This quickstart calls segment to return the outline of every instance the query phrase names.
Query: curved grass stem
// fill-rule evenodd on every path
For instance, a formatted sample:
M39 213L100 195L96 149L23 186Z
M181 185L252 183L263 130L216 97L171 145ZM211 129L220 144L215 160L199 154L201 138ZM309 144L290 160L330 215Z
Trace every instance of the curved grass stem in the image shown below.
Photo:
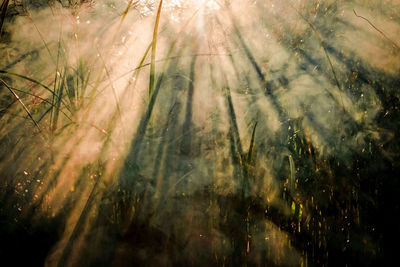
M20 98L14 91L4 80L0 79L0 81L11 93L18 101L21 105L25 111L36 127L39 131L41 133L42 131L40 127L33 117L30 112L26 106Z

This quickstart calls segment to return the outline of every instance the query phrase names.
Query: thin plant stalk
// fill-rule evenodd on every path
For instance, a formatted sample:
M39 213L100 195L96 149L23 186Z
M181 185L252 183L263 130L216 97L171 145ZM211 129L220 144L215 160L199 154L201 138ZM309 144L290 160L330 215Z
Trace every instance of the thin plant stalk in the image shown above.
M159 22L161 14L161 11L163 0L161 0L159 6L157 13L156 20L154 28L152 44L151 60L150 71L149 91L149 98L151 98L151 94L152 96L154 90L155 74L155 66L156 48Z
M1 7L1 11L0 24L0 37L2 32L2 28L6 15L7 9L9 2L9 0L3 0Z
M123 14L116 30L113 35L113 36L111 40L111 44L107 50L105 54L105 56L103 62L107 62L109 57L112 46L114 43L117 36L120 31L122 25L129 11L132 6L133 5L137 3L137 1L133 2L133 0L131 0L128 4L126 9ZM102 80L103 72L104 67L105 69L105 65L103 65L99 72L89 99L91 103L95 97L96 91Z
M399 49L400 47L391 39L382 31L379 29L372 23L366 18L362 16L357 14L354 8L353 11L356 17L363 19L368 22L368 24L381 34L384 38L390 42L394 48Z
M338 90L341 100L341 105L343 110L345 109L342 94L341 95L342 90L341 86L337 77L337 75L334 67L331 60L325 44L321 36L316 28L304 15L300 13L300 11L296 9L293 5L290 5L296 12L309 26L316 37L322 48L326 57L332 72L336 85L339 91Z
M65 83L65 73L63 77L61 77L61 78L58 95L55 103L52 104L55 104L54 114L52 124L52 129L51 127L53 134L56 129L59 115L61 100L63 96L63 94Z
M58 79L59 71L59 63L61 47L61 41L62 27L59 35L58 48L57 55L56 66L56 70L54 80L54 87L53 91L56 92L57 83ZM52 99L52 106L54 106L55 94L53 94ZM53 110L51 110L50 119L51 122L52 120L53 114ZM59 97L59 101L61 101L61 99L63 98ZM59 108L59 105L58 106Z
M34 83L40 86L49 92L55 97L57 97L57 96L54 91L49 88L49 87L38 81L27 76L16 73L3 70L0 70L0 74L4 74L12 76L15 76L26 80ZM62 100L61 100L63 105L67 108L68 111L72 113L67 104Z
M0 81L11 93L18 101L21 105L27 114L39 131L39 132L43 132L42 131L40 127L33 117L30 112L26 106L22 101L20 98L14 91L4 80L0 79Z
M16 88L13 88L11 87L13 90L27 95L31 96L44 102L48 104L52 107L54 108L55 106L52 102L35 94L27 92L24 91ZM59 113L60 111L69 121L73 122L71 118L61 109L59 109ZM41 120L37 120L38 124L40 121Z

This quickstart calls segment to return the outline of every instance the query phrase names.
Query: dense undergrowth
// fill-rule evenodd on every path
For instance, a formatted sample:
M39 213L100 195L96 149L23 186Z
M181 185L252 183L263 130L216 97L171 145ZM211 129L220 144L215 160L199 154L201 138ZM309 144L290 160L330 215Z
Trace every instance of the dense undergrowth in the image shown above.
M0 256L7 266L154 266L374 266L391 265L395 258L398 227L394 219L399 210L399 160L400 6L394 1L125 1L4 1L2 7L2 21L0 69Z

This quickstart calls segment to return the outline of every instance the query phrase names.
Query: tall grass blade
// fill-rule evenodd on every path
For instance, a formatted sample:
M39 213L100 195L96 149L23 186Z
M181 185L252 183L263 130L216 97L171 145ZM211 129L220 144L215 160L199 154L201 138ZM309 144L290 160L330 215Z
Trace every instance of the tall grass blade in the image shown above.
M194 12L194 13L188 20L177 35L177 36L172 42L166 58L162 60L158 60L153 62L154 63L156 62L167 61L170 59L174 59L178 57L170 57L171 54L177 42L178 38L186 27L198 13L199 9ZM150 63L144 63L151 48L152 48L153 43L154 42L150 43L145 52L140 62L138 67L135 68L136 72L134 78L134 88L136 87L136 83L137 83L140 72L143 67L147 66L152 64L152 60ZM166 65L164 62L163 69L164 70L166 69Z
M137 1L133 2L133 0L129 0L131 1L129 2L127 7L123 14L122 19L121 17L120 25L122 24L126 17L128 13L130 8L135 5L139 3L139 1Z
M339 91L338 90L341 100L341 105L343 110L345 109L343 100L341 92L342 92L342 89L338 79L337 76L335 69L332 63L331 59L327 50L326 45L322 39L322 38L315 26L297 9L292 5L290 5L303 20L307 23L314 34L315 35L323 50L328 62L337 87Z
M27 114L39 131L39 132L43 132L42 131L38 124L35 120L26 106L22 101L20 98L14 91L6 82L1 79L0 80L0 81L11 93L18 101L20 103Z
M126 9L123 14L116 30L113 35L112 39L111 40L110 46L105 53L104 62L108 62L109 57L111 49L119 32L120 32L121 27L129 11L132 6L137 4L139 2L137 1L133 2L133 0L130 0ZM95 97L96 91L102 80L103 72L104 67L105 69L105 65L103 65L98 73L96 81L90 96L89 98L90 100L90 104L92 103Z
M26 80L34 83L40 86L49 92L55 97L57 97L57 96L53 90L52 90L47 86L40 82L36 80L31 78L24 75L18 74L16 73L3 70L0 70L0 74L6 74L11 76L15 76ZM64 106L72 113L68 106L63 100L61 100Z
M141 68L145 66L144 62L152 46L152 43L149 44L140 62L138 67L135 69L137 70L134 76L134 86L133 86L135 89L137 82L138 78L140 74Z
M107 78L108 78L112 91L116 104L116 106L117 112L119 116L122 123L123 123L122 116L122 114L118 97L116 90L116 89L113 82L109 71L107 67L106 63L102 57L100 52L98 49L98 53L100 56L101 60L103 60L103 63Z
M60 109L61 101L63 94L65 83L65 75L62 77L61 78L60 85L58 95L54 104L54 114L52 124L52 132L54 132L56 130L57 126Z
M149 98L151 98L151 94L152 96L154 90L155 72L155 66L156 48L158 32L158 29L161 12L161 11L163 0L161 0L159 6L157 13L156 20L154 28L152 44L151 61L150 72L149 91Z
M2 33L2 28L5 18L7 10L8 4L9 4L9 0L3 0L3 2L1 6L1 10L0 25L0 37Z
M44 46L49 54L52 62L53 62L54 65L56 65L56 63L47 43L46 42L43 35L37 26L32 17L32 16L27 9L25 9L28 18L32 23L34 27L38 33L39 36L44 45Z
M52 107L50 108L55 108L55 105L50 101L44 98L32 93L28 92L26 92L22 90L15 88L11 87L13 90L21 93L24 94L31 96L41 101L50 105ZM61 109L59 109L59 113L60 111L68 120L72 122L72 119ZM37 122L39 123L41 120L42 119L38 119Z
M59 63L61 47L61 38L62 30L61 30L59 35L58 48L57 55L56 66L56 70L54 78L54 87L53 91L56 92L57 83L58 79L59 71ZM55 96L54 94L52 97L52 106L54 106ZM52 121L53 115L53 110L51 110L50 119L50 121Z

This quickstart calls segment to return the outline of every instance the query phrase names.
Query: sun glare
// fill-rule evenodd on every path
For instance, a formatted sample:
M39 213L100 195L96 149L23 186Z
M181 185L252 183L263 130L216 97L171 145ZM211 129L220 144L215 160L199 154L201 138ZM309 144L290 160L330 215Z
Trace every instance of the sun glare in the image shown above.
M216 1L212 0L169 0L165 2L167 3L166 4L173 7L179 7L179 8L187 6L194 6L197 8L203 7L204 8L208 10L219 10L220 6L219 5Z
M372 266L390 265L390 256L398 263L398 257L392 244L399 244L398 236L385 233L399 230L395 216L399 211L400 130L400 6L393 1L319 0L54 0L18 1L0 0L0 266L304 266Z

